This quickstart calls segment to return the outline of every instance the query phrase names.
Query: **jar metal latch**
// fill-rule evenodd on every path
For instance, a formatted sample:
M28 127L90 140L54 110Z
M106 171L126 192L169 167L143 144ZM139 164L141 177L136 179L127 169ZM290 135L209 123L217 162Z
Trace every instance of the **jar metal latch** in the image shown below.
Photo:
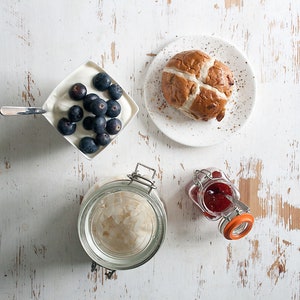
M148 193L149 194L151 193L152 189L156 189L155 183L154 181L154 177L156 173L156 170L145 165L140 163L137 163L135 170L130 174L127 175L130 180L131 180L129 184L133 182L134 181L144 185L148 187L149 188ZM139 173L140 167L142 167L146 169L152 173L150 177L150 179L147 177Z
M201 174L204 174L204 178L207 178L212 180L213 179L212 174L209 170L203 169L201 170L195 170L193 174L193 183L198 187L204 188L203 187L202 183L200 179L201 178L199 178Z

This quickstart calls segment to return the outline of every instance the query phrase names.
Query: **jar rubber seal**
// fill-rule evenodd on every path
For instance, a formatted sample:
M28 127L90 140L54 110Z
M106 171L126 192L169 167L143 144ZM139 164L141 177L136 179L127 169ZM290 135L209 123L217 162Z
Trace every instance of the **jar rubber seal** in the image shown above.
M226 224L223 230L223 234L226 239L233 240L237 240L245 236L251 231L254 221L254 216L249 213L244 213L240 215L238 215L232 219Z

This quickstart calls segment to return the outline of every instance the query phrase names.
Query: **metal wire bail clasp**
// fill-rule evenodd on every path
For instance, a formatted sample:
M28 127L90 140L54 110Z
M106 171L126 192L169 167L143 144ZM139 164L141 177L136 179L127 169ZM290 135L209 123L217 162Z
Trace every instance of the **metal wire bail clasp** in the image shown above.
M203 187L202 183L204 177L205 178L213 179L212 175L210 171L206 169L201 169L203 170L195 170L193 174L193 181L195 185L201 188L203 188Z
M145 165L140 163L137 163L135 170L131 174L127 175L130 180L131 180L130 183L132 183L134 181L149 187L148 195L149 194L150 194L152 190L152 189L156 189L154 178L155 174L156 174L156 170ZM139 167L142 167L147 169L152 172L150 179L145 176L142 176L139 172Z

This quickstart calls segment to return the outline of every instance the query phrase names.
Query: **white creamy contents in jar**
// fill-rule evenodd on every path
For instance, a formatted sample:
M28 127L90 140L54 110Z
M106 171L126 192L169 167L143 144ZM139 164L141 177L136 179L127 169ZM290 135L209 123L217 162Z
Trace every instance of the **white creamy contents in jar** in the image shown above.
M91 230L94 241L101 251L114 254L123 255L132 255L141 251L146 247L154 233L157 225L156 216L151 206L146 199L134 193L127 191L121 191L119 192L109 194L102 198L96 206L95 206L91 221Z

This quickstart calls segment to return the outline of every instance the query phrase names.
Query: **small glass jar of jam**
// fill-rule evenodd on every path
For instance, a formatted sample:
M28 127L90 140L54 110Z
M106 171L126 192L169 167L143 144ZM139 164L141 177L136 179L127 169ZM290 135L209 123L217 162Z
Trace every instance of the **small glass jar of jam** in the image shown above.
M214 221L219 220L219 229L226 239L232 240L236 240L241 238L248 234L252 228L254 222L254 218L250 213L248 206L241 202L239 192L229 179L224 173L224 172L216 168L208 168L206 169L198 170L194 171L193 179L186 187L186 191L189 197L201 210L204 216L209 219Z

